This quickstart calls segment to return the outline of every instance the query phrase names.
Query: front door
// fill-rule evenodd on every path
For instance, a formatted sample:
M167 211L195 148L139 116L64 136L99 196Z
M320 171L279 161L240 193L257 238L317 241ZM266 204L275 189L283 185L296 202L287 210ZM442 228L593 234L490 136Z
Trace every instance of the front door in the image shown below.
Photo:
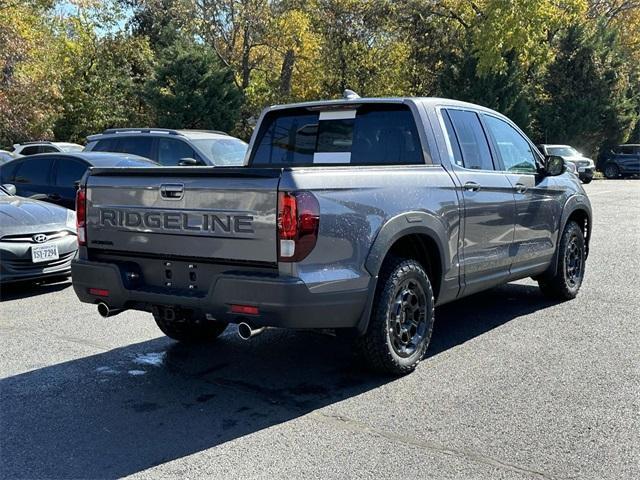
M562 205L560 200L563 192L556 179L539 175L533 145L517 130L503 119L487 114L482 114L483 120L490 137L498 154L500 166L512 186L516 204L516 217L514 239L511 255L512 259L511 277L515 278L525 275L531 275L546 269L555 251Z
M463 241L461 257L461 270L463 274L463 282L461 294L467 295L507 281L511 263L510 252L513 242L515 215L515 202L512 185L505 174L495 169L494 162L487 138L477 113L472 111L449 108L441 111L453 158L453 169L463 201Z

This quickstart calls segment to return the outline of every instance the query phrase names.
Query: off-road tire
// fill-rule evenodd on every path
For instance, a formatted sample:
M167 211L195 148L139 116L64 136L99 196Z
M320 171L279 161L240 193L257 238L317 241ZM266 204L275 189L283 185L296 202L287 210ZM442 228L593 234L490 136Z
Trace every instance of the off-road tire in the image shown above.
M558 249L558 267L554 276L544 275L538 279L539 286L543 294L549 298L557 300L569 300L575 298L578 293L584 278L586 254L586 244L582 230L576 222L572 221L567 223L563 232ZM569 257L568 249L572 248L572 242L575 242L575 246L579 251L580 256L579 261L571 261ZM570 272L572 263L580 269L577 278L572 279Z
M228 324L224 322L213 321L205 319L188 312L176 312L175 319L171 320L167 320L162 309L154 308L153 315L157 325L165 335L180 342L187 343L203 343L212 342L223 333Z
M367 367L382 373L390 373L396 375L404 375L413 371L423 357L428 347L433 329L434 317L434 299L433 290L428 275L420 263L413 259L398 258L394 257L386 260L383 265L379 277L372 312L367 331L364 335L356 338L356 348L361 358ZM410 285L414 282L420 286L420 297L424 299L424 315L420 314L420 328L424 333L420 342L415 345L415 352L407 356L400 356L393 344L392 317L392 308L403 308L398 306L398 297L403 286L407 281Z
M617 165L613 164L609 164L605 166L604 173L605 177L609 179L615 179L619 177L619 169Z

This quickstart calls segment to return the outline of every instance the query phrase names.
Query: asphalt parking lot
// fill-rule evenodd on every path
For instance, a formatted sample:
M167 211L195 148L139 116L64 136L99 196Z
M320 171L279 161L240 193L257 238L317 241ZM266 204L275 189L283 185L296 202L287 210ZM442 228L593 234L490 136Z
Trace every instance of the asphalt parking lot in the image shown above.
M214 346L186 348L162 336L149 315L129 311L108 320L101 319L92 306L78 302L68 282L33 287L3 288L0 306L0 472L1 478L111 478L115 477L326 478L631 479L640 476L640 181L595 181L586 187L594 207L594 226L585 282L578 299L558 305L545 300L532 280L510 284L438 309L429 355L414 373L401 379L372 376L355 367L347 342L329 336L271 330L247 343L237 339L232 328Z

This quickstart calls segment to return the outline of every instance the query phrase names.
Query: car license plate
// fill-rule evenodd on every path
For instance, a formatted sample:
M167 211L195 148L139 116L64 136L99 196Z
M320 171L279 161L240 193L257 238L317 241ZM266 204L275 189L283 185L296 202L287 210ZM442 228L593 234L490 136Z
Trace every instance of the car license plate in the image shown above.
M59 259L59 255L57 245L53 244L48 245L39 245L31 247L32 262L35 263L45 262L53 260Z
M586 171L588 169L585 167L579 167L578 170L578 172L582 172L581 173Z

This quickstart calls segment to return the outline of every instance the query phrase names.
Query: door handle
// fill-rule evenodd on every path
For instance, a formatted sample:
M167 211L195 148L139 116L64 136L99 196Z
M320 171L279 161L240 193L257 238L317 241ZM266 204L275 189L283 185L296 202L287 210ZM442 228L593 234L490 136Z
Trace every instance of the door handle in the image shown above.
M526 192L528 188L527 186L521 183L516 183L515 186L515 191L518 193L522 194Z
M476 192L480 190L482 188L481 187L478 183L470 181L464 184L464 189L468 191L471 191Z

